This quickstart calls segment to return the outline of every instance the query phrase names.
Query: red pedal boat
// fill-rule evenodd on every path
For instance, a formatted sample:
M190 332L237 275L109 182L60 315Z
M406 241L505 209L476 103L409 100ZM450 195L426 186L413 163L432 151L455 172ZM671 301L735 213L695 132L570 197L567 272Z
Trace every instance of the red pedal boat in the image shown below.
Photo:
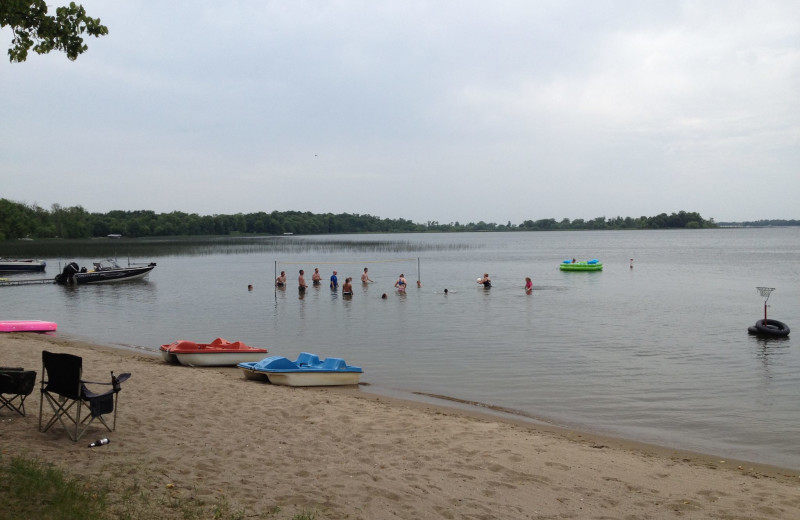
M233 366L243 362L259 361L265 357L268 349L252 347L240 342L230 342L222 338L218 338L208 344L204 344L186 340L180 340L161 346L160 350L165 361L171 363L179 363L186 366Z

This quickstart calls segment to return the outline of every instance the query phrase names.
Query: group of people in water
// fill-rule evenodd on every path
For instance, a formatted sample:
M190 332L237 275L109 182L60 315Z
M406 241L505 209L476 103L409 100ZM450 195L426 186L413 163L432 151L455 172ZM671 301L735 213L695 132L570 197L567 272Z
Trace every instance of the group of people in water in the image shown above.
M483 285L484 288L489 289L492 285L488 273L484 273L483 277L477 279L477 283ZM527 294L531 294L533 289L533 285L530 277L526 277L525 282L524 289ZM447 289L445 289L445 294L447 294Z
M343 295L352 295L353 291L352 286L352 277L347 277L342 285ZM302 292L308 288L305 278L305 271L300 268L298 279L298 289ZM286 271L281 271L280 275L276 278L275 283L276 287L283 288L287 286ZM330 277L329 285L332 290L338 290L339 286L338 273L335 269ZM322 277L319 272L319 268L315 268L311 278L311 282L313 286L319 286L322 282ZM361 278L363 285L374 282L369 278L368 269L365 267ZM401 279L404 277L401 274Z
M401 273L394 285L398 292L404 293L408 287L408 283L403 273ZM345 296L353 296L352 277L347 277L342 286L342 294ZM299 290L302 294L308 286L305 280L305 274L303 269L299 269L298 284ZM477 283L488 289L492 287L492 283L488 273L484 273L483 276L477 279ZM313 286L319 286L322 282L322 277L319 272L319 268L315 268L311 278L311 282ZM339 286L337 270L333 270L329 284L332 290L338 291ZM276 287L285 288L287 283L285 271L281 271L280 275L276 278L275 283ZM369 276L368 268L364 267L361 277L362 284L365 286L374 282ZM531 277L526 277L524 287L526 294L532 294L533 288ZM417 287L421 289L421 280L416 280ZM630 268L633 269L633 259L630 259ZM383 292L382 299L387 298L387 294ZM449 294L448 289L444 288L444 294ZM248 285L248 290L252 290L252 285ZM571 262L576 263L575 258Z
M398 292L404 293L408 287L408 283L403 273L401 273L394 285ZM342 285L342 296L353 296L352 277L347 277ZM298 288L302 294L309 287L305 280L305 273L303 269L299 269ZM337 270L333 270L329 283L331 290L338 291L339 285ZM491 288L492 283L488 273L484 273L483 277L477 279L477 283L481 285L486 289ZM285 271L281 271L280 275L276 278L275 283L276 287L285 288L287 283L286 275ZM319 272L319 268L315 268L311 278L312 285L319 286L322 282L322 278ZM374 282L369 276L368 268L365 267L361 276L362 285L367 285ZM524 289L527 294L531 294L533 289L532 281L530 277L526 277ZM416 281L417 287L421 288L421 280ZM383 293L381 297L386 300L387 294ZM444 288L444 295L449 293L448 289ZM252 290L252 286L248 286L249 290Z

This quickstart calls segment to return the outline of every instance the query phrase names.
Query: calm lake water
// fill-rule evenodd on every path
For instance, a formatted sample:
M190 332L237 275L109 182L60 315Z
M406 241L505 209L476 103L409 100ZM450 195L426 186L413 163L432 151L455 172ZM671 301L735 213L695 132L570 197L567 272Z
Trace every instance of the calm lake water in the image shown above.
M3 319L41 319L59 322L59 335L83 337L102 343L152 350L180 338L206 342L219 337L268 348L270 353L294 358L302 351L345 358L348 363L364 367L368 391L426 400L415 391L504 408L554 424L727 457L800 469L800 347L794 339L761 339L747 334L747 327L763 316L764 302L756 286L776 287L769 300L769 316L800 330L800 228L657 231L378 235L220 239L196 243L112 241L120 262L158 262L148 281L72 288L52 285L1 287ZM91 267L92 244L74 257L47 243L52 252L38 254L48 260L47 277L53 277L67 260ZM557 264L572 257L602 260L605 269L598 273L562 273ZM327 280L335 268L343 279L352 275L356 292L350 300L330 291ZM317 266L326 282L301 296L296 289L297 270L303 268L308 281ZM288 289L276 291L273 285L275 269L287 271ZM402 271L411 283L408 293L399 295L392 286ZM474 281L487 271L495 284L487 291ZM359 280L365 266L375 283L363 288ZM525 276L534 279L533 295L524 294ZM419 273L423 288L414 287Z

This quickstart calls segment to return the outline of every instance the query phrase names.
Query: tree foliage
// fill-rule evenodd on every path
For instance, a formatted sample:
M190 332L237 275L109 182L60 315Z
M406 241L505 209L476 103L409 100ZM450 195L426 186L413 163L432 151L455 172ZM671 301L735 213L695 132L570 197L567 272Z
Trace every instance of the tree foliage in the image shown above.
M70 60L74 60L89 48L83 41L84 35L97 37L108 34L108 28L100 23L100 18L90 18L82 6L73 2L66 6L56 8L55 16L48 15L48 6L44 0L1 0L0 5L0 28L10 27L12 32L12 46L8 51L10 62L25 62L31 47L37 54L45 54L54 50L63 51Z
M56 204L49 210L0 198L0 240L24 238L79 238L104 237L110 234L118 234L130 237L152 237L251 234L279 235L288 233L300 235L314 235L356 233L514 231L590 230L696 228L717 227L713 220L706 221L696 212L663 213L653 217L617 217L609 219L601 217L586 221L582 219L557 221L553 219L527 220L518 225L489 223L482 221L464 224L457 222L442 224L436 221L416 223L406 219L382 219L373 215L299 212L295 211L204 216L180 212L158 213L149 210L123 211L117 210L106 213L90 213L80 206L66 208Z

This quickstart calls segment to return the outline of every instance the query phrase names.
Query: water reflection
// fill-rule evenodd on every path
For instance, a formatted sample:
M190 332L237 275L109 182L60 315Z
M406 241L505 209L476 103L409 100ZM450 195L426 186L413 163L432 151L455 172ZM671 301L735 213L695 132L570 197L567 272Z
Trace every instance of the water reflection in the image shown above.
M789 353L790 345L789 337L765 337L753 336L754 342L757 346L756 357L762 364L766 378L770 380L770 368L775 365L780 363L780 357Z

